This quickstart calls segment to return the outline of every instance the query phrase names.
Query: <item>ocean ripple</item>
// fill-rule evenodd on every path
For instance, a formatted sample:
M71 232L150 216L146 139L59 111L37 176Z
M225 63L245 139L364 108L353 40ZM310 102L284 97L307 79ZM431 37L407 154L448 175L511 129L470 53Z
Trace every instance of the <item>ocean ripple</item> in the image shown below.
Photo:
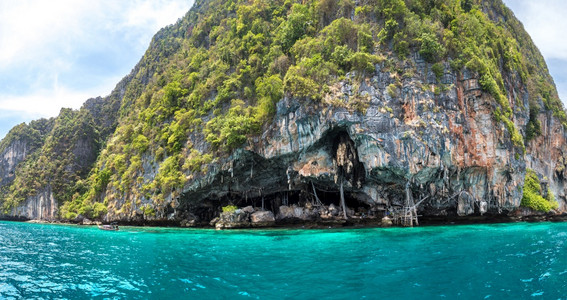
M365 298L414 299L418 296L423 299L456 298L490 299L539 297L553 299L563 298L567 291L566 277L567 251L564 241L567 224L508 224L442 227L334 230L271 230L219 232L212 230L143 228L131 228L117 232L105 232L92 227L62 226L0 222L0 299L63 298L67 299L112 298L144 299L151 298L171 299L188 298L214 299L219 298L291 299L300 298L337 298L348 299Z

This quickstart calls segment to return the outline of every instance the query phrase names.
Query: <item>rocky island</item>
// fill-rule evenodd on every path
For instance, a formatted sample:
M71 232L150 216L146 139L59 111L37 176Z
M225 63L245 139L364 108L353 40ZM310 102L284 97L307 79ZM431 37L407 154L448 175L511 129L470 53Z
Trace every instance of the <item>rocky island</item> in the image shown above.
M372 224L412 226L421 221L446 221L560 217L566 211L566 135L567 117L544 60L520 22L500 0L384 0L242 1L198 0L180 21L157 32L143 58L108 96L88 99L80 110L62 109L58 117L19 124L0 143L0 217L6 219L81 222L97 221L136 224L230 228L315 224L321 226Z

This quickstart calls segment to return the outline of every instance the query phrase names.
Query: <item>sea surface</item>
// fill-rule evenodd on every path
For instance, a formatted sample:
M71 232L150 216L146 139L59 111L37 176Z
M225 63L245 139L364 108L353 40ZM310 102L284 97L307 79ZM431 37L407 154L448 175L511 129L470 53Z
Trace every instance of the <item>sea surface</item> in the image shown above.
M220 231L204 229L186 229L123 227L117 232L103 231L93 227L0 222L0 299L213 299L507 299L567 299L567 223L531 223L421 227L417 228L298 230L242 230Z

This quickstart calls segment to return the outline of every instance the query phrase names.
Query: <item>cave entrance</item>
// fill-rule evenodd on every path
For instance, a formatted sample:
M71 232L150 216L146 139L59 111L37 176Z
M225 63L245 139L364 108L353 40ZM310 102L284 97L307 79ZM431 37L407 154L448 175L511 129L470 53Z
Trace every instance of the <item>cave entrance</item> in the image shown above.
M345 187L351 189L360 188L365 179L365 173L364 165L360 162L356 146L354 142L346 130L341 128L339 128L334 131L334 135L332 147L332 155L334 163L337 169L335 180L339 187L340 204L343 212L344 219L348 219L347 207L345 193Z
M255 208L264 208L264 210L269 210L276 214L280 206L284 205L289 206L293 205L304 206L306 202L305 194L303 190L290 190L274 192L265 195L259 190L255 190L242 193L234 193L225 197L227 198L220 202L226 205L232 204L241 207L251 206Z
M262 208L277 214L281 205L289 206L296 205L304 208L308 203L317 206L316 198L319 198L320 204L327 207L332 204L343 210L345 220L349 215L370 210L371 206L359 197L360 189L365 181L366 172L364 166L360 161L356 145L345 127L336 127L329 130L321 140L323 148L330 154L336 167L335 181L329 178L322 181L307 179L295 185L293 190L280 190L281 186L250 187L248 191L231 191L210 199L212 204L203 209L200 213L209 217L220 212L225 205L235 205L239 207L251 206L255 208Z
M341 202L340 189L337 191L336 187L328 188L327 186L313 185L312 188L315 187L315 192L310 191L311 195L311 199L308 199L313 203L316 201L314 196L316 192L319 199L321 203L325 206L329 206L332 204L338 207L342 205ZM355 192L345 191L344 194L344 198L345 206L355 212L367 212L371 207L369 204L362 201L357 197Z
M218 200L219 205L218 210L220 211L222 207L231 204L240 207L251 206L255 208L263 208L277 214L280 206L291 206L296 205L300 207L307 207L309 202L312 206L317 206L315 195L313 187L322 205L327 207L332 204L337 207L341 206L340 190L333 185L323 184L313 184L310 182L304 185L301 189L275 192L269 194L263 195L258 191L251 191L247 193L234 193L228 194ZM355 192L345 191L344 194L345 206L354 214L368 213L370 209L370 205L358 199Z
M364 182L366 173L364 165L360 162L357 149L355 144L348 133L344 128L339 128L334 130L329 134L332 139L332 147L331 152L334 162L337 167L337 176L344 181L348 181L353 188L360 188Z

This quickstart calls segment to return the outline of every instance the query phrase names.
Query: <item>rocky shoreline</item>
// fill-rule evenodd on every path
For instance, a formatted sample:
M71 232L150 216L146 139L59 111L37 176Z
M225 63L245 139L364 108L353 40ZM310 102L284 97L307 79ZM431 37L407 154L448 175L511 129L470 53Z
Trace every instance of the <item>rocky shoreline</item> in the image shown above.
M385 215L360 213L349 210L348 218L344 219L339 208L332 204L328 206L316 207L304 207L295 205L287 206L280 206L277 214L261 208L249 206L232 209L221 213L210 221L185 220L141 220L131 221L117 220L116 223L122 226L146 226L192 228L214 228L218 230L237 229L303 228L308 229L353 228L372 228L405 227L396 217ZM419 216L419 226L480 224L525 222L567 222L567 213L549 213L535 212L524 209L519 209L508 214L492 214L460 216ZM72 221L56 219L46 220L32 220L24 218L1 216L0 220L25 222L45 224L68 224L90 226L108 222L80 217Z

